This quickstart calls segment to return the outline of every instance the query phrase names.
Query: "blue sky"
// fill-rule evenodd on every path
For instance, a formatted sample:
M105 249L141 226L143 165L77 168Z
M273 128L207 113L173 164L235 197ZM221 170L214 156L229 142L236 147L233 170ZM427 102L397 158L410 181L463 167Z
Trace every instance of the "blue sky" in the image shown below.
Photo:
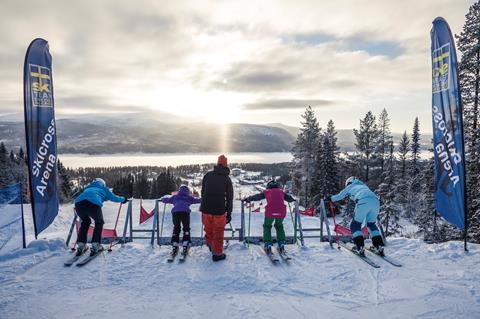
M45 2L2 0L2 19L0 55L0 114L22 113L22 66L26 48L33 38L42 37L49 41L53 60L57 117L73 117L79 115L105 113L123 115L130 112L148 112L155 116L156 112L168 112L191 121L266 123L276 122L298 126L306 105L313 106L323 126L332 118L338 128L357 128L359 119L370 109L377 114L384 108L390 113L393 131L411 130L415 116L420 116L422 131L430 132L431 75L430 64L430 30L433 19L439 15L447 19L454 33L460 33L469 5L474 1L447 0L397 1L374 0L322 1L189 1L93 1L69 2L57 0Z

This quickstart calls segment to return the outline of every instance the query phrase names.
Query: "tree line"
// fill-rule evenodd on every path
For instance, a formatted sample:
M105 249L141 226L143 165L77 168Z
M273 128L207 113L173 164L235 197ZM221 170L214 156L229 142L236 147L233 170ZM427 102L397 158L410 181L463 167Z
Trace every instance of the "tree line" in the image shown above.
M3 142L0 142L0 189L9 185L16 183L22 183L22 195L24 202L29 203L30 199L27 193L28 181L27 162L26 155L22 147L20 147L17 153L13 150L8 150ZM65 203L71 200L72 197L73 187L72 183L66 169L58 159L57 166L57 180L59 199L61 203Z

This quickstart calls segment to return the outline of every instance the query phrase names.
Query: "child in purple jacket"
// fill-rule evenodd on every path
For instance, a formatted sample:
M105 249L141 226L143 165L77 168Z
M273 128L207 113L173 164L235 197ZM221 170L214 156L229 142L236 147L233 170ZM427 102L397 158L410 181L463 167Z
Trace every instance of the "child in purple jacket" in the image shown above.
M189 206L193 204L197 204L201 202L201 198L196 198L191 195L189 189L186 185L181 185L178 191L175 195L168 197L163 197L160 199L163 203L170 204L174 205L171 211L172 213L172 220L174 225L172 237L172 246L179 246L179 238L182 224L183 228L183 246L188 246L190 242L190 213L191 211Z

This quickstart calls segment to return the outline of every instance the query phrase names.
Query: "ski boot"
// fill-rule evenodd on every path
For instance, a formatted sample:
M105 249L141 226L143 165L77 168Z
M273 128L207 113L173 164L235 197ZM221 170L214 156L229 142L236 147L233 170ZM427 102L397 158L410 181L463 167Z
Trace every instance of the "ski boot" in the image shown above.
M103 251L104 249L104 248L100 243L94 242L91 246L91 251L90 256L94 256L99 253Z
M220 255L213 254L212 256L212 260L215 262L220 261L226 259L226 254L223 253Z
M353 246L355 247L352 247L352 251L353 251L360 256L364 257L365 255L365 249L362 245L362 247Z
M364 240L363 236L358 236L353 238L353 241L355 245L352 249L352 251L363 257L364 255L365 257Z
M272 254L272 244L270 243L265 243L264 248L265 252L268 254Z
M384 256L385 256L384 251L384 244L383 240L381 236L376 236L372 237L372 242L373 246L371 249L371 250L375 250L379 255Z
M76 256L80 256L88 250L88 246L84 243L77 243L77 248L75 256L76 254Z
M286 253L285 248L285 244L282 242L278 242L278 250L280 254L285 253Z
M189 246L191 242L190 233L189 231L184 231L182 240L183 242L183 246L185 246L186 241Z
M188 252L190 246L190 242L188 241L183 241L182 246L182 255L186 255Z
M379 247L375 247L377 251L380 256L385 256L384 249L384 247L382 246L377 246Z
M179 247L179 243L177 242L172 242L172 250L171 255L176 255L177 251L178 253Z

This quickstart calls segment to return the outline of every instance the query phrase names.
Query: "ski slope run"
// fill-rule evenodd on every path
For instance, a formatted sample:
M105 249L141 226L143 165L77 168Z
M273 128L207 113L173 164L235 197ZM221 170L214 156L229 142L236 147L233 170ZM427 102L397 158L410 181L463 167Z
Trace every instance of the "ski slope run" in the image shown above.
M171 247L164 246L151 248L147 242L130 243L123 247L115 246L113 252L100 256L84 267L64 267L62 263L72 255L63 243L71 218L72 205L63 206L60 215L39 241L31 241L28 248L16 253L0 257L0 318L150 318L480 318L480 245L471 244L469 254L463 253L463 243L457 242L429 245L419 240L400 238L390 239L387 253L403 263L403 268L395 267L372 255L381 268L374 269L346 250L339 250L317 240L306 241L306 248L290 245L286 247L293 259L289 263L283 262L275 266L266 256L260 246L251 245L247 247L237 242L232 242L226 251L227 260L213 264L207 247L192 247L185 263L166 263ZM261 235L263 214L252 214L252 235ZM105 206L106 226L114 222L116 206L109 204ZM200 228L200 215L192 212L192 236L199 236ZM164 235L170 235L171 230L169 209L167 208ZM318 225L318 219L304 217L305 224ZM143 201L147 210L153 207L153 201ZM291 222L286 218L287 234L291 229ZM234 224L239 221L239 213L234 213ZM139 213L137 200L133 211ZM139 216L134 215L134 225ZM235 202L237 212L240 204ZM148 221L143 227L150 227Z

